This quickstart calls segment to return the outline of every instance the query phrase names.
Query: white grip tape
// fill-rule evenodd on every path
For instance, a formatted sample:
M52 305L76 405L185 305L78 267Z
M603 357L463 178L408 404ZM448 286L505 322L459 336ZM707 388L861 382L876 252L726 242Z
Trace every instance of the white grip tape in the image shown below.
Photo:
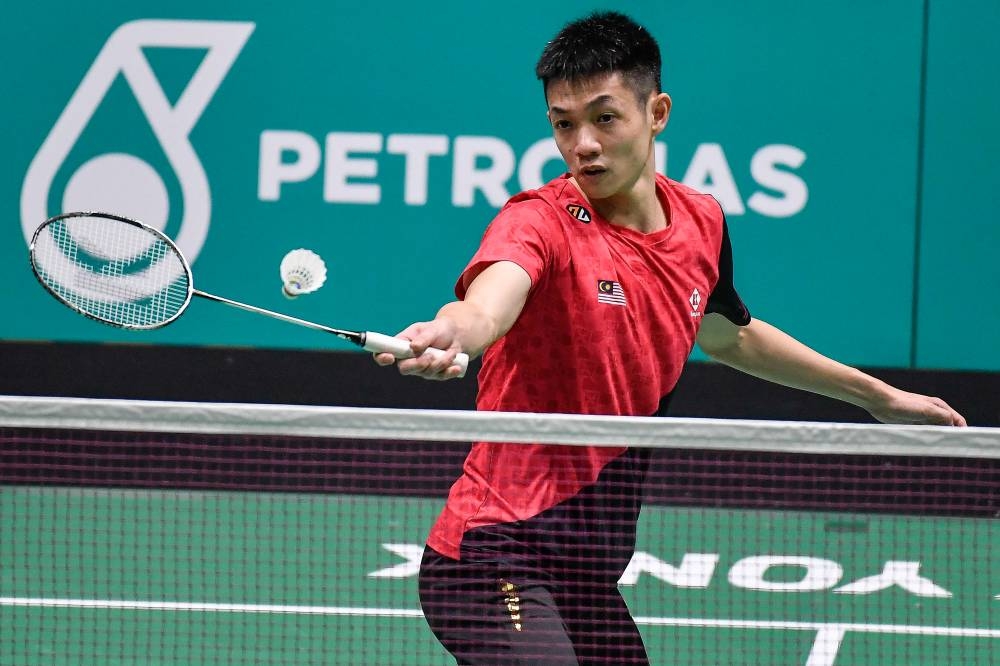
M370 331L365 334L364 350L372 352L385 352L393 354L398 359L412 358L414 355L410 347L410 341ZM460 377L464 377L468 368L469 356L465 353L458 353L453 362L461 368ZM425 353L433 355L444 355L444 351L432 347L427 349Z

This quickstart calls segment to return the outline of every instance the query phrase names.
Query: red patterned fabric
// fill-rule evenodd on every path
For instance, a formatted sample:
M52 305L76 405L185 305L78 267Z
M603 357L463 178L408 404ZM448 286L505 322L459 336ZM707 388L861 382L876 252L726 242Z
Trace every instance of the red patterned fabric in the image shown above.
M459 299L479 272L497 261L513 261L527 272L533 285L516 325L484 353L477 406L480 410L651 416L676 384L693 344L708 302L720 276L719 259L724 237L724 216L715 199L658 175L656 193L669 214L670 225L662 231L646 234L613 225L599 217L565 175L536 190L513 197L486 230L482 243L455 287ZM626 449L478 443L473 446L441 516L432 530L427 543L438 552L458 560L462 535L475 527L526 520L559 504L596 482L602 469Z

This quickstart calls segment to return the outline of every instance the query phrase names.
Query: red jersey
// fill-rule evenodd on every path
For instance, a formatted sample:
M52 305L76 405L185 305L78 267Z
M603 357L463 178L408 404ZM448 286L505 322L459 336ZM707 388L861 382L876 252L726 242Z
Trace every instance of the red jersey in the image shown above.
M732 286L731 264L723 214L714 198L657 175L657 196L669 215L667 229L647 234L613 225L598 216L566 175L537 190L523 192L510 200L486 230L482 243L455 287L459 299L479 272L497 261L512 261L527 271L532 285L523 309L512 329L485 352L479 377L478 410L650 416L658 412L677 382L720 279L720 255L725 279L718 309L739 324L750 320ZM624 448L475 443L427 542L434 550L458 560L464 535L477 527L523 522L554 508L594 485L607 465L625 452Z

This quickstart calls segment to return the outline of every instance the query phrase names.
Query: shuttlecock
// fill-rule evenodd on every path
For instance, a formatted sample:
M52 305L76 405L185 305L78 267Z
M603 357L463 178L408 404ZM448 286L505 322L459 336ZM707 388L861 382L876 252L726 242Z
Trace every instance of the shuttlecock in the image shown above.
M289 299L295 298L300 295L313 292L320 288L325 282L327 273L325 264L321 257L307 249L295 249L286 254L280 265L280 272L283 284L282 293Z

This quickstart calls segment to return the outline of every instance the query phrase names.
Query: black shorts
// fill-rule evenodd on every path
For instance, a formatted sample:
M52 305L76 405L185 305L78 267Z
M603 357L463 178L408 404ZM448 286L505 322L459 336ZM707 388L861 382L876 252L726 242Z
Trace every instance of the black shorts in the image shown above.
M443 556L428 547L424 550L419 579L420 602L429 626L442 645L462 664L501 666L526 665L649 665L640 634L614 581L570 580L521 560L514 564L488 559L466 558L460 561Z

